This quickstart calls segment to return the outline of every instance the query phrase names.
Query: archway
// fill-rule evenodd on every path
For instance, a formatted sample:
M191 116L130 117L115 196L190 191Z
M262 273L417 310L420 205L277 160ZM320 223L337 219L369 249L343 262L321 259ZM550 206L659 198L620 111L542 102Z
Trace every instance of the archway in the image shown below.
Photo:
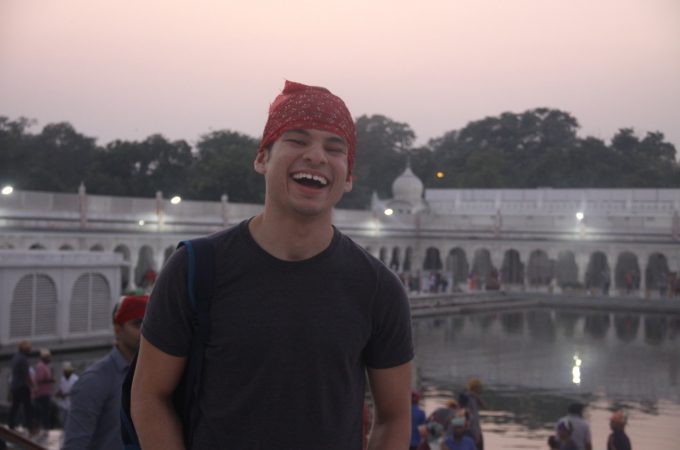
M126 264L121 267L121 291L124 292L129 289L130 279L130 265ZM125 262L128 263L130 262L130 257L131 253L128 247L124 245L119 245L115 247L114 252L122 255Z
M149 246L144 246L140 248L139 253L138 263L135 269L135 284L140 287L147 288L151 286L155 280L156 268L156 264L153 255L153 249Z
M480 248L475 251L473 261L471 272L474 276L474 284L477 289L482 289L486 287L492 287L497 288L498 276L497 270L493 267L489 250L485 248Z
M425 260L422 267L426 271L438 271L442 269L443 265L440 256L439 250L434 247L430 247L426 249Z
M579 287L580 285L578 278L578 269L573 252L569 251L560 251L557 260L555 267L555 278L558 284L561 288L574 287Z
M399 271L401 264L401 250L399 247L395 246L392 250L389 266L389 268L397 272Z
M668 292L669 276L669 271L666 256L660 253L652 253L649 257L645 274L646 286L648 290L658 290L660 295L664 295Z
M33 243L29 248L29 250L45 250L46 248L43 244L39 243Z
M60 251L72 251L74 250L72 246L68 244L62 244L59 248Z
M446 262L446 271L452 273L453 284L456 285L466 282L469 271L469 266L465 251L457 246L449 251Z
M411 270L412 266L413 255L413 251L412 247L407 247L405 253L404 261L402 267L404 271L408 272Z
M634 253L625 251L619 254L615 267L614 279L615 287L621 291L628 293L631 293L639 288L639 277L640 271L637 257Z
M590 258L585 276L585 285L586 289L598 288L602 289L604 293L607 293L608 287L610 280L610 270L606 255L602 252L593 252Z
M524 282L524 265L521 261L520 253L514 249L510 249L505 252L501 269L501 280L503 284L517 284L522 285Z
M10 306L10 338L30 338L36 336L56 335L57 303L57 292L56 285L52 278L45 274L36 273L23 276L14 288L12 302Z
M554 262L548 258L548 256L546 252L542 250L534 250L530 255L528 265L528 281L530 285L539 286L544 286L549 285L554 273Z

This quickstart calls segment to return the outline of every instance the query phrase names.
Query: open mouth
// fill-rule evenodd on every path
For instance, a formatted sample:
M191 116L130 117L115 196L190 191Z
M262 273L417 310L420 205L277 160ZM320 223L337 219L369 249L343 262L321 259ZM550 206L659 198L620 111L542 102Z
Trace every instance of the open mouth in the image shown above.
M292 179L297 183L309 188L322 189L328 185L328 181L325 177L304 172L299 172L292 175Z

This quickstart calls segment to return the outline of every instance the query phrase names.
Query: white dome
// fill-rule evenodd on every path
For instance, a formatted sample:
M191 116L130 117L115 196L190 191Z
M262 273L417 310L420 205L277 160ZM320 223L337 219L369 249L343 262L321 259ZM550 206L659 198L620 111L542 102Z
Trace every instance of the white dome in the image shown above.
M394 180L392 187L393 198L396 200L404 200L415 203L421 201L424 189L424 185L421 181L412 171L408 163L405 171L398 177Z

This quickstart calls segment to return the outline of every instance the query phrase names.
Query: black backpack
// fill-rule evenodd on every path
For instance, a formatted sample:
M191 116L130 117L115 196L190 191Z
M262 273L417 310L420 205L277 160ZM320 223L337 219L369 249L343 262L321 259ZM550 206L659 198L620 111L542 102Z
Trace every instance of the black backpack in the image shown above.
M186 247L187 255L187 289L193 312L193 335L187 363L184 373L173 395L173 401L176 412L182 423L185 447L190 449L198 414L197 402L199 398L201 387L204 351L210 332L210 305L214 291L215 265L215 255L213 243L210 238L205 237L181 242L177 248ZM137 357L136 354L131 363L122 386L121 411L121 431L124 449L137 450L141 449L130 411L131 387L136 365Z

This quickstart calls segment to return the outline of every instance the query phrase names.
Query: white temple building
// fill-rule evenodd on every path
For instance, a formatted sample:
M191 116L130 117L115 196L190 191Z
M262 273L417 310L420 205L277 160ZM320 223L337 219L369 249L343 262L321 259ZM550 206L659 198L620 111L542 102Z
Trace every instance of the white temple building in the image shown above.
M438 290L495 289L603 289L607 284L613 295L661 296L670 294L672 281L680 270L680 189L426 189L408 165L392 186L393 197L381 199L374 194L370 210L334 210L335 225L400 275L414 289L428 289L427 282L436 276ZM146 287L180 240L211 233L236 224L257 214L262 205L230 203L226 196L215 202L184 200L174 205L159 192L155 199L88 195L83 185L77 194L17 190L0 198L0 353L24 339L71 342L89 335L110 334L110 311L122 292Z

